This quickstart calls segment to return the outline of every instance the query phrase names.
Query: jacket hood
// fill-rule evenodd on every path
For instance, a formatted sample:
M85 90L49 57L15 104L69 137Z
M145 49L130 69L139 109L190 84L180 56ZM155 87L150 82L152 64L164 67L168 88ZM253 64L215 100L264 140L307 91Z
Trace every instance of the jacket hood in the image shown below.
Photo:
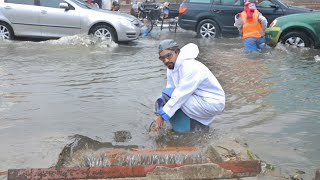
M180 52L177 58L177 60L174 67L173 71L176 71L180 67L184 60L192 60L196 58L197 58L198 54L199 54L199 50L197 45L193 43L189 43L180 49Z

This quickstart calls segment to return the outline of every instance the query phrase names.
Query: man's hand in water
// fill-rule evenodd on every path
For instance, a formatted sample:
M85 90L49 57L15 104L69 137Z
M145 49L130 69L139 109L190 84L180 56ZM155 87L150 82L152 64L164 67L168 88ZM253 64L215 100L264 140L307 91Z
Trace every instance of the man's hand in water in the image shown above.
M159 137L161 134L161 126L163 125L163 121L164 121L161 116L157 116L151 125L149 129L149 136L155 138Z
M163 124L164 121L162 117L161 116L157 116L155 120L155 122L157 126L157 128L160 128Z

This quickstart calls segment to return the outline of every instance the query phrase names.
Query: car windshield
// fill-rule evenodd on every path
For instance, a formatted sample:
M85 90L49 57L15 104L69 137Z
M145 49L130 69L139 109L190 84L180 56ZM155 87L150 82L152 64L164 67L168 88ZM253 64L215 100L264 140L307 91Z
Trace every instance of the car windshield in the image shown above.
M70 0L75 3L79 6L86 9L93 9L85 3L85 2L77 0Z
M287 6L282 0L278 0L279 3L285 6Z

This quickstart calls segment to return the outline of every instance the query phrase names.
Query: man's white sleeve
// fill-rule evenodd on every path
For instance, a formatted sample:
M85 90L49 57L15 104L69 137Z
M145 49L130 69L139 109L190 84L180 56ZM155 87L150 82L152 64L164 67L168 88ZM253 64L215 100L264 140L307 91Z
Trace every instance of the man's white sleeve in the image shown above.
M167 81L166 88L174 88L175 87L173 81L171 74L167 69Z
M234 26L237 27L240 33L241 35L242 33L242 27L243 23L241 19L239 14L238 13L235 17L235 21Z
M267 27L268 23L267 19L260 13L259 16L259 20L261 23L263 31L265 31Z
M170 99L165 105L163 108L163 112L169 117L171 118L175 113L178 109L180 109L183 104L189 99L202 81L201 73L200 73L195 70L193 70L189 69L189 71L185 71L185 73L181 79L180 80L179 84L175 89Z

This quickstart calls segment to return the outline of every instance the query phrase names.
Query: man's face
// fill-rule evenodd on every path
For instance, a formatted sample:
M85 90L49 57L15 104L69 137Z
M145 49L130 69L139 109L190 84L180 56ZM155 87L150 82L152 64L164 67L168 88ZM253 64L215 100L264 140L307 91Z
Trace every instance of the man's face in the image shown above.
M162 51L159 54L159 58L168 68L169 69L174 69L175 64L178 54L177 52L176 54L176 52L169 49L166 49Z

